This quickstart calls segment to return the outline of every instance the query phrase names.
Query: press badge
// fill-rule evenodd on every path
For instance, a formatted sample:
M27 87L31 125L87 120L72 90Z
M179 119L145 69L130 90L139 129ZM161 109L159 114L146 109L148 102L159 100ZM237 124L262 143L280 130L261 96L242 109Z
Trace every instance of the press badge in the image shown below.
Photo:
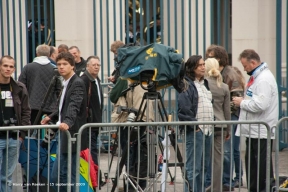
M250 99L252 98L253 94L253 92L249 90L247 90L246 93L245 99L249 100Z
M5 99L5 107L14 107L13 103L13 99L11 98L7 99Z
M5 107L13 107L14 106L13 103L12 95L10 91L5 91L5 98L4 96L5 100Z

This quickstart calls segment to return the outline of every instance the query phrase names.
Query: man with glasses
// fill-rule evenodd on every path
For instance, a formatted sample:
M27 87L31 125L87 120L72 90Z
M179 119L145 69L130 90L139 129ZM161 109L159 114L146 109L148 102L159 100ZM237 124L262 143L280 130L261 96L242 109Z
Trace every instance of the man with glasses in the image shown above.
M86 86L86 90L88 98L87 101L88 111L87 122L90 123L102 123L103 98L103 96L102 89L100 84L101 82L98 76L99 71L101 66L100 62L100 58L97 56L90 56L87 60L87 65L86 69L81 77L81 78L84 82ZM93 129L91 129L91 135L89 135L91 139L91 154L94 162L98 165L97 150L97 140L99 132L99 128ZM89 142L90 138L88 141L88 145L90 143Z

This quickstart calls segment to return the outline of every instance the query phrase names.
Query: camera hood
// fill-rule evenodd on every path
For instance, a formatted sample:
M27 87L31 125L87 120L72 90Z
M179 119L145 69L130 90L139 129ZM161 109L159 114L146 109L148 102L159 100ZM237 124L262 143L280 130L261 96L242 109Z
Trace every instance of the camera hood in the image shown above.
M171 47L156 43L140 47L141 46L132 46L120 48L118 49L118 53L117 60L119 61L118 66L121 79L130 79L133 81L140 81L140 83L143 79L146 81L154 81L157 85L157 89L164 88L173 85L178 92L182 91L181 83L184 76L184 65L183 56L175 49Z

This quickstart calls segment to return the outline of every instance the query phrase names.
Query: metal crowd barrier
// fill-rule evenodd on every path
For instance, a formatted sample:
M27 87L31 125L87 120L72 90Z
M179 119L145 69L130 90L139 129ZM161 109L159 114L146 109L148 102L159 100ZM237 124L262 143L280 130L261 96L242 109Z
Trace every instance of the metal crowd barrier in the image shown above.
M186 145L187 125L193 126L200 125L206 126L210 125L217 126L240 124L240 126L246 124L251 125L264 126L268 129L266 172L266 180L270 181L269 174L270 170L271 146L271 134L269 126L263 122L259 121L234 121L202 122L198 122L166 122L116 123L86 124L82 126L76 135L70 135L68 131L65 131L68 137L68 151L71 151L73 142L77 142L77 154L80 154L81 134L87 131L90 135L93 130L101 127L103 130L99 129L99 135L104 134L109 135L109 139L107 143L108 153L101 153L99 148L97 153L98 157L98 168L94 167L98 173L98 178L96 178L97 188L93 186L91 177L93 177L91 171L93 166L89 160L92 156L89 151L87 155L89 159L85 161L76 154L76 163L80 168L76 168L76 184L71 183L71 168L67 172L67 191L71 191L71 187L75 186L77 191L98 191L101 187L101 191L121 191L121 187L125 185L141 191L185 191L187 184L186 162L187 158L186 150L189 150ZM27 171L26 174L21 173L21 177L26 176L27 180L20 183L13 181L12 185L18 189L22 188L21 192L28 192L33 188L37 191L41 191L44 187L46 191L60 191L59 168L57 175L57 182L50 181L53 161L51 155L60 151L60 145L55 149L54 142L58 142L60 138L48 144L46 152L40 145L40 129L58 128L58 126L19 126L1 127L2 130L29 130L31 135L33 129L39 129L35 139L27 137L25 141L26 150L19 149L17 156L23 156L22 152L27 153L24 157L24 164L19 157L23 169ZM206 182L206 175L208 167L204 165L206 160L204 155L201 161L201 186L203 190L207 189ZM245 175L250 175L250 172L243 171L242 179L244 186L233 191L246 191L251 181L246 179ZM275 160L276 170L276 191L278 191L279 181L279 152L276 147L276 156ZM212 141L211 145L211 159L214 160L214 134L209 137ZM121 136L132 145L128 148L121 148L122 141ZM176 131L177 136L171 137L172 129L179 130L179 126L184 126L184 130L181 132ZM231 183L234 175L232 162L230 165L230 181ZM220 178L213 178L213 174L211 174L211 183L213 183L213 179L218 179L223 177L223 167L218 175ZM224 142L221 146L222 153L220 161L224 161ZM203 151L205 151L205 144L207 137L203 133ZM71 154L69 152L67 166L71 167ZM270 182L266 182L266 192L271 190ZM149 133L139 139L142 134L144 128ZM120 134L125 126L127 130L127 135ZM193 167L196 168L195 160L197 156L193 155ZM259 170L255 181L259 182ZM282 122L288 118L284 118L279 121L278 126ZM214 170L213 163L211 163L211 173ZM178 143L179 136L184 142ZM91 137L88 141L91 150ZM45 173L41 172L43 168L47 169ZM247 144L250 145L250 139L247 139ZM46 159L43 165L43 155ZM221 135L222 141L225 135ZM259 154L256 155L259 162ZM228 188L232 192L232 186ZM242 155L240 152L240 158L243 159ZM117 153L114 152L118 146ZM194 132L192 137L196 137ZM227 144L232 146L232 142ZM230 153L232 159L233 152ZM116 132L118 137L114 136ZM194 149L196 148L196 144L194 144ZM193 180L193 186L196 180ZM194 171L193 177L196 176ZM146 187L140 188L141 185Z
M42 148L40 145L43 140L40 135L42 129L48 130L49 129L58 129L58 126L54 125L37 125L33 126L17 126L1 127L1 131L8 131L24 130L28 131L28 135L26 138L17 149L17 160L19 157L19 163L21 163L21 169L18 164L13 174L12 183L7 183L3 185L4 180L2 177L2 191L8 191L8 185L12 185L12 191L18 192L43 191L52 191L51 189L55 187L55 191L59 185L59 178L57 184L50 181L51 170L53 162L56 156L56 150L60 151L59 144L57 150L57 145L58 144L54 145L55 140L47 143L47 149ZM68 139L67 144L67 150L71 152L71 144L73 140L70 135L68 131L65 131L60 134L66 134ZM2 170L4 167L6 175L1 175L7 178L7 174L8 164L8 150L3 150L3 154L6 153L6 157L4 166L2 164ZM67 183L71 183L71 169L67 169ZM71 156L68 152L67 165L69 167L71 167ZM36 137L31 137L34 130L38 130L37 131ZM71 191L71 186L67 184L67 191ZM6 138L6 146L8 148L8 143ZM52 153L52 147L54 151L52 155ZM9 138L8 133L7 138ZM13 179L17 178L15 181ZM19 134L16 136L19 137ZM59 170L58 173L59 176Z
M100 177L100 169L102 173L101 179L105 181L102 187L99 182L97 189L103 191L121 191L125 185L133 188L139 191L185 191L185 187L187 183L185 179L187 175L186 170L186 161L187 157L186 150L186 126L189 125L193 126L200 125L206 126L211 125L216 126L240 124L240 129L245 124L251 125L264 126L267 130L267 144L266 181L271 181L269 177L270 170L271 146L271 132L270 128L265 122L259 121L233 121L199 122L164 122L118 123L100 123L102 124L92 123L83 125L80 129L77 136L77 142L81 144L81 135L85 130L89 132L94 129L102 127L104 131L99 130L99 135L104 134L112 135L117 132L119 140L115 141L111 135L107 144L109 149L107 154L98 152L98 177ZM120 141L123 136L119 131L120 126L122 132L124 127L130 130L135 129L134 135L129 130L125 139L133 146L147 146L143 148L140 147L133 151L131 148L122 150L117 150L117 155L113 149L115 143L119 149L121 144ZM176 148L172 147L167 135L172 133L167 128L173 128L178 131L179 126L184 126L184 132L176 132L176 138L181 137L184 143L178 143L177 139L174 140ZM247 180L245 176L250 176L250 168L247 174L243 165L243 170L244 174L240 180L244 185L239 187L239 189L235 188L235 191L247 191L247 186L250 186L250 179ZM201 173L202 171L201 183L203 191L207 188L205 180L207 169L204 165L205 157L202 158ZM149 128L149 134L140 139L140 134L141 127ZM230 184L234 178L233 163L231 159L230 170ZM214 136L212 133L211 153L211 159L214 158L213 150L214 144ZM141 166L143 154L147 160L145 167ZM266 182L266 191L270 191L272 185L270 182ZM224 142L221 147L222 150L221 159L224 160ZM76 181L79 181L79 169L76 169ZM144 182L144 189L139 188L142 178ZM203 151L205 151L205 136L203 133ZM259 164L256 180L259 184ZM218 174L221 179L223 176L223 168L221 168L222 172ZM77 154L80 153L80 145L77 145ZM77 156L76 164L80 163L80 157ZM247 139L246 143L250 146L251 139ZM137 137L133 142L129 139L134 137ZM259 146L258 149L258 154L256 154L259 162ZM228 190L233 191L231 184ZM240 157L243 161L243 156L240 152ZM211 177L211 184L215 178ZM78 187L75 191L82 191ZM89 146L91 146L91 140L89 139ZM131 173L131 168L133 168L134 173ZM241 167L241 160L239 165L234 165ZM248 156L254 155L249 152ZM233 151L230 154L232 159ZM194 154L193 158L195 163L195 155ZM137 159L137 161L133 160L133 157ZM212 164L212 174L214 169ZM261 191L258 187L256 191ZM123 157L127 157L126 159L122 160ZM231 130L231 134L235 131ZM228 144L232 146L232 142ZM126 164L128 168L124 168ZM261 141L258 138L258 143ZM195 172L192 176L195 177ZM193 186L195 181L193 179ZM87 190L90 188L87 186ZM195 169L195 164L193 166Z
M281 150L281 153L280 151L279 142L276 142L275 149L275 176L276 182L275 191L288 191L288 169L286 168L287 164L287 150ZM279 141L280 132L284 129L287 129L287 125L288 117L282 117L278 122L276 128L276 141ZM281 161L280 159L280 155L283 156L281 159L285 159ZM281 178L281 182L280 184L280 180ZM283 166L283 169L279 169L282 168Z

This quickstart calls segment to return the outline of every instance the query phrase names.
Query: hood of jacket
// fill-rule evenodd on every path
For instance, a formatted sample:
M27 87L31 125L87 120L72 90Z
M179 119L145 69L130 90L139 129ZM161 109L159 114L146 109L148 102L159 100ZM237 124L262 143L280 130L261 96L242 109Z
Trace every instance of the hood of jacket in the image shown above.
M46 65L50 63L50 61L47 56L37 56L39 57L35 57L33 61L34 62L35 62L42 65Z

